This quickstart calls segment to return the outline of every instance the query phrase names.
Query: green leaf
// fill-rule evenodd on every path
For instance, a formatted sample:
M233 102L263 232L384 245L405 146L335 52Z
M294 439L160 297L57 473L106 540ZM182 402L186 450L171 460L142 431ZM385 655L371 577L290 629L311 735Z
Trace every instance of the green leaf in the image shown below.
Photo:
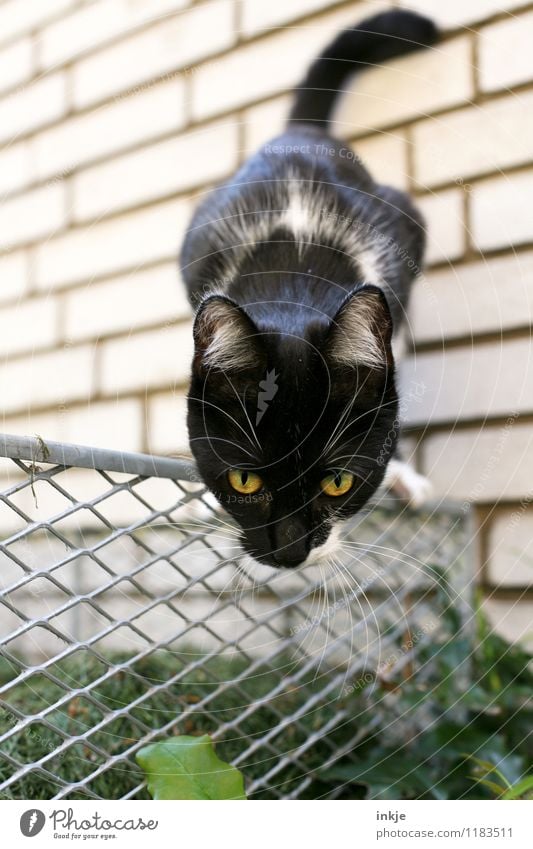
M505 800L509 800L518 799L533 790L533 775L530 775L507 790L501 798Z
M184 800L246 800L243 775L234 767L218 758L215 752L213 742L209 735L195 737L182 735L144 747L137 753L137 761L146 774L150 795L157 800L179 799Z
M484 760L470 755L470 759L481 769L484 778L492 773L493 773L502 781L502 789L510 788L511 784L501 770L495 764L490 761Z
M385 752L377 747L371 758L362 759L355 763L334 765L320 775L321 780L330 781L351 781L368 789L368 798L398 799L403 798L406 792L411 791L417 796L432 793L433 778L429 769L421 764L418 758L411 756L406 749L395 749Z
M503 798L502 795L505 789L503 786L487 779L482 779L471 776L472 780L476 781L478 785L479 784L484 786L488 788L495 794L497 798Z

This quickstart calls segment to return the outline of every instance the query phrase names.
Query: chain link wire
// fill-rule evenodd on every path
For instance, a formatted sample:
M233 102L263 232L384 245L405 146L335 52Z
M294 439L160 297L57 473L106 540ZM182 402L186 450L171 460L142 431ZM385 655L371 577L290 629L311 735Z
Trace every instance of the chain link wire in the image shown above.
M251 565L241 556L236 525L210 502L193 466L189 461L89 448L0 435L2 491L0 495L0 794L5 798L147 798L146 786L134 755L147 743L178 733L212 733L222 753L248 776L248 793L254 798L306 798L316 779L316 762L323 768L350 754L359 740L380 720L380 707L372 702L373 682L380 676L411 676L420 648L437 634L444 603L436 591L441 573L446 571L449 602L468 620L472 561L468 513L449 503L417 513L383 498L350 524L339 555L325 565L289 571ZM360 714L355 714L348 696L359 692ZM421 680L428 670L416 669Z

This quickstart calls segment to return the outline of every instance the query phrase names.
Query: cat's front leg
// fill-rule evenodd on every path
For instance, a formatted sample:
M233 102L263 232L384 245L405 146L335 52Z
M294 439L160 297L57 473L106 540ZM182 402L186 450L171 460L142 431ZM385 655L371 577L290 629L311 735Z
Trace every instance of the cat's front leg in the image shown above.
M430 499L433 493L433 487L431 483L427 478L420 474L408 463L396 458L392 458L388 464L384 480L384 487L392 491L411 506L416 508L421 506Z

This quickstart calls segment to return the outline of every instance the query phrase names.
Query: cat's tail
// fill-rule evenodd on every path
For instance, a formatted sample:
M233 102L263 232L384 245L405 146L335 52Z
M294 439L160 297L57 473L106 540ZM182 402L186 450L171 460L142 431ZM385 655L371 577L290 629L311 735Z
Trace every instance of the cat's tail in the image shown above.
M324 49L323 54L312 63L305 77L295 91L295 101L289 116L289 125L294 122L311 123L316 126L326 127L330 119L334 103L345 78L368 67L378 65L390 59L428 47L438 40L439 32L433 21L416 13L405 10L391 10L368 18L357 25L343 31Z

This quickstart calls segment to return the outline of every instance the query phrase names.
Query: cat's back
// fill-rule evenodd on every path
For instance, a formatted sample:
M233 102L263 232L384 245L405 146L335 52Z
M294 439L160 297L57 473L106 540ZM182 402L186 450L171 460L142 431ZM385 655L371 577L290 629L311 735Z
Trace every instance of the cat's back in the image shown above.
M244 163L232 178L210 192L197 209L186 236L181 256L182 272L193 304L210 291L224 291L257 245L262 245L281 229L305 248L306 256L323 244L332 246L352 259L354 281L378 284L387 292L393 280L395 292L390 302L407 302L409 274L402 274L402 263L396 247L399 243L418 261L421 219L408 196L396 190L376 184L356 153L347 143L333 138L323 130L300 124L266 143Z

